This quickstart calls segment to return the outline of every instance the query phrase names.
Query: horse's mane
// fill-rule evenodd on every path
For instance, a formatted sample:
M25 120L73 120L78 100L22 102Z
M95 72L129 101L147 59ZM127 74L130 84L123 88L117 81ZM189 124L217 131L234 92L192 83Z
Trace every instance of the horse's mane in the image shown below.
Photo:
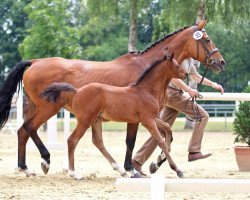
M135 86L139 85L144 78L152 71L155 67L156 66L165 60L169 58L169 55L164 55L161 59L157 60L146 68L137 80L137 81L131 84L131 86Z
M171 33L165 35L160 39L156 41L152 44L142 51L132 51L128 53L132 54L142 54L146 52L150 49L166 39L186 29L190 27L188 26L186 26L182 28Z

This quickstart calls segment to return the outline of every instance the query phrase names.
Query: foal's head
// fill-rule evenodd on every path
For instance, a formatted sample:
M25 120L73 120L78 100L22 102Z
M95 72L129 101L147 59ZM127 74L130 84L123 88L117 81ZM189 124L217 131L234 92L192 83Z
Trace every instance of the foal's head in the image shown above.
M186 77L186 72L183 68L183 67L179 65L179 64L174 58L174 53L171 53L171 55L167 54L168 55L166 60L164 60L162 64L170 65L169 66L169 70L168 72L170 77L173 78L185 79Z

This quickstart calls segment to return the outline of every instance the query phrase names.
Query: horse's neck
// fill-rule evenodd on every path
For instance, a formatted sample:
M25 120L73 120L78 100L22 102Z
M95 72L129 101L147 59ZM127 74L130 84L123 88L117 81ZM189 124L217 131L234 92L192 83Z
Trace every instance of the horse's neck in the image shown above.
M167 63L167 66L162 63L159 64L153 68L151 72L145 76L143 80L141 81L137 87L139 88L147 91L153 95L158 99L160 99L160 97L162 90L166 89L166 83L168 79L173 78L171 77L170 76L170 63Z
M176 53L175 54L175 59L176 59L178 63L182 63L185 59L190 57L189 53L188 52L188 40L189 36L188 32L190 31L189 29L185 29L181 31L176 33L169 37L161 41L157 44L151 47L147 50L141 54L141 58L143 65L148 64L148 62L152 61L152 58L159 58L162 54L165 49L168 48L168 51Z
M163 84L161 90L160 88L160 93L158 97L159 104L160 108L161 111L166 103L167 97L167 87L169 84L171 80L171 78L167 78Z
M168 48L169 53L170 52L174 52L175 54L175 59L180 65L185 59L190 57L188 46L188 43L190 35L192 31L189 27L185 29L178 32L174 33L170 36L157 42L149 48L141 53L135 54L137 53L134 53L126 54L114 60L114 62L123 63L127 66L129 62L133 63L131 65L135 66L139 69L141 70L145 69L148 65L152 63L152 60L156 60L161 57L165 49Z

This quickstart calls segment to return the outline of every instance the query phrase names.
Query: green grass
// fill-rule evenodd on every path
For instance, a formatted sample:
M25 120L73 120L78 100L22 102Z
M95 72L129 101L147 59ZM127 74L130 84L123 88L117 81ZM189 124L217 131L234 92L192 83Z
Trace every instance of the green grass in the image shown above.
M222 132L224 131L231 132L233 131L233 127L232 122L227 122L225 128L225 123L224 121L220 121L216 122L212 121L214 122L208 122L205 131L210 132ZM126 123L116 122L107 122L103 123L103 130L106 131L126 131L127 124ZM184 125L185 123L186 122L177 120L174 124L172 128L173 131L184 131ZM59 130L63 130L63 123L64 122L60 121L58 123L58 128ZM71 124L71 130L73 130L76 125L76 121L72 119ZM139 130L143 131L147 130L142 126L140 124L139 129Z

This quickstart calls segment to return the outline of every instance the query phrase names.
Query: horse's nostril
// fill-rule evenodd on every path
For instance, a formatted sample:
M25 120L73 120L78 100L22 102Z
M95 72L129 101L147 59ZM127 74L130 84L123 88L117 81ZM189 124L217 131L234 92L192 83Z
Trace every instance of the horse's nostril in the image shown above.
M223 60L221 60L220 63L220 65L224 67L226 64L227 63Z

